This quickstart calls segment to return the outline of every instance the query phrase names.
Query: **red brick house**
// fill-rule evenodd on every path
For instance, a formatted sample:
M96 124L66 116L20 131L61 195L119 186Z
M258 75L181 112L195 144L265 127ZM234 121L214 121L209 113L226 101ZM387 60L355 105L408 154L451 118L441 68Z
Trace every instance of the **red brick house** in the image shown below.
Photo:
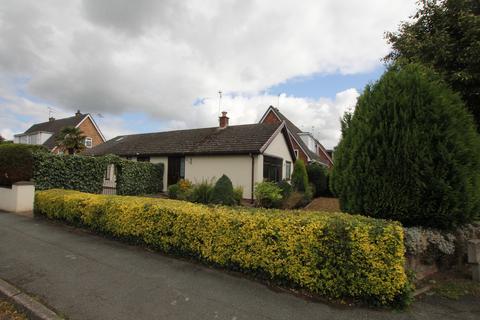
M49 121L32 125L32 126L23 133L14 135L14 143L18 143L42 145L54 153L61 153L62 151L56 146L56 142L58 135L63 128L70 126L78 128L82 131L84 136L86 136L84 143L87 148L91 148L96 146L105 142L106 140L93 118L90 114L83 114L78 110L73 117L70 117L61 119L49 118Z
M278 108L270 106L260 120L259 123L269 123L269 124L285 122L288 133L295 152L296 159L301 159L306 163L313 162L317 162L327 166L329 168L333 166L333 161L330 154L316 138L310 133L302 131L280 112Z

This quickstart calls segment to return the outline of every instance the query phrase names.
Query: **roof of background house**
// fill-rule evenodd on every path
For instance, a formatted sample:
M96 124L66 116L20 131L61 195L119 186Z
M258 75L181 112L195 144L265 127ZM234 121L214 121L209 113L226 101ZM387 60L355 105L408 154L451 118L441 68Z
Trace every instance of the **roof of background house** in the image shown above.
M254 124L229 126L225 128L213 127L207 128L161 132L118 136L104 143L86 151L85 154L96 155L114 154L124 156L149 155L190 155L213 154L238 154L261 153L263 147L277 131L284 127L283 123L277 123L275 124Z
M47 132L52 133L52 136L43 143L44 146L50 149L54 148L56 144L56 140L58 135L63 128L70 126L75 127L81 123L89 114L83 114L79 114L71 117L49 121L32 125L31 127L24 132L24 134L28 134L38 132Z
M288 130L293 136L297 142L301 147L307 154L310 159L319 162L324 163L324 161L314 152L308 148L308 147L301 138L298 134L302 132L304 132L300 129L294 124L285 116L279 111L279 109L272 106L270 106L274 111L276 115L280 118L280 120L285 122ZM318 141L317 142L320 144Z

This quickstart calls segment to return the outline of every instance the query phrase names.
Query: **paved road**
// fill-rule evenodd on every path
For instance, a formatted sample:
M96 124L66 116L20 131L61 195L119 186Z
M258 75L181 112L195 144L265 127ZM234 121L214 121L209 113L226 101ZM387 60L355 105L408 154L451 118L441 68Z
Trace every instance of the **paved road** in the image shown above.
M233 320L248 319L466 319L480 319L480 302L470 301L456 303L445 300L441 306L438 300L417 302L408 312L393 312L354 308L339 308L316 302L307 301L287 293L273 291L261 284L189 262L156 254L140 248L133 247L44 220L28 218L0 212L0 277L37 296L61 313L72 319L225 319Z

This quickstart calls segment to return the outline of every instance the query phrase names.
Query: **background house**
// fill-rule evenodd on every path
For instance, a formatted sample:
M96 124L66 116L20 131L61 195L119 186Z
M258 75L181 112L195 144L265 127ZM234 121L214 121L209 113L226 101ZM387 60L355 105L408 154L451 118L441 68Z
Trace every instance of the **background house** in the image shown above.
M306 163L313 162L317 162L329 167L333 167L333 161L331 155L315 137L310 132L304 132L300 129L281 113L277 107L270 106L260 120L259 123L278 123L285 122L294 150L297 159L301 159Z
M91 155L98 155L115 154L127 159L139 161L149 161L153 163L163 163L165 167L164 178L164 192L168 186L177 182L181 179L187 179L193 182L216 180L225 174L231 179L234 186L242 186L244 191L243 198L252 199L255 183L261 182L265 179L275 181L289 179L292 171L292 164L295 158L293 148L290 142L285 122L252 124L229 126L229 119L224 111L217 127L119 136L85 152Z
M71 126L80 129L86 137L84 141L86 148L92 148L106 141L106 140L93 118L90 114L83 114L78 110L73 117L58 119L51 117L50 116L49 121L32 125L32 126L23 133L14 135L14 143L42 145L54 153L58 153L63 151L56 147L56 142L58 135L63 128Z

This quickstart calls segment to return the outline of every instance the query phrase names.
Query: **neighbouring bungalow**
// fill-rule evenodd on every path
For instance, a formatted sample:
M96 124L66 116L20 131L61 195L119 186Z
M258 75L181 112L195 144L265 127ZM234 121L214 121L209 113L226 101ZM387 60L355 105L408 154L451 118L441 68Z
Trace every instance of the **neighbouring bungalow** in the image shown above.
M118 136L85 152L90 155L99 155L114 154L126 159L164 164L164 192L168 186L176 183L181 179L187 179L195 183L206 181L216 180L225 174L232 180L233 185L243 187L243 198L248 199L253 199L254 184L265 180L276 181L290 178L295 158L294 151L285 122L251 124L230 126L226 111L221 114L218 127Z
M44 146L53 153L61 153L64 151L56 146L58 135L63 128L72 126L80 129L85 137L84 143L87 150L105 142L106 140L93 118L90 114L83 114L79 111L77 111L74 116L60 119L56 119L52 117L46 122L35 124L33 125L23 133L14 135L14 143L18 143L40 145Z
M315 162L322 164L330 168L333 167L332 152L327 151L324 147L311 133L302 131L286 117L277 108L270 106L260 120L260 123L278 123L285 122L294 150L296 158L302 160L306 163Z

